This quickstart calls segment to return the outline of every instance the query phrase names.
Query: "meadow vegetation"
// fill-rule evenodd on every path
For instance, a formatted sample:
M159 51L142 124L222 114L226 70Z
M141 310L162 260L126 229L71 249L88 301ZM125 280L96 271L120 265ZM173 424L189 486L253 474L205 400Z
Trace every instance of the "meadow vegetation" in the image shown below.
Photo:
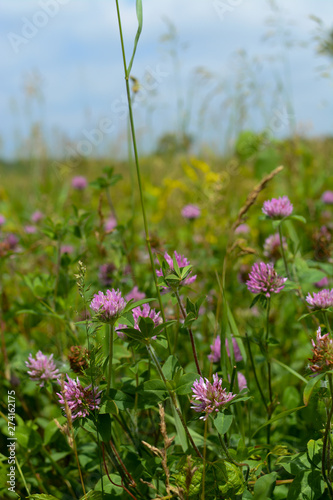
M70 161L31 154L30 159L0 163L0 256L1 416L0 495L3 499L29 498L38 500L71 499L221 499L324 500L333 498L332 474L333 354L332 324L333 300L333 142L332 138L307 139L296 134L286 139L273 137L270 131L243 130L237 137L231 152L221 156L208 150L193 155L190 138L173 132L162 137L153 154L120 160L82 156Z

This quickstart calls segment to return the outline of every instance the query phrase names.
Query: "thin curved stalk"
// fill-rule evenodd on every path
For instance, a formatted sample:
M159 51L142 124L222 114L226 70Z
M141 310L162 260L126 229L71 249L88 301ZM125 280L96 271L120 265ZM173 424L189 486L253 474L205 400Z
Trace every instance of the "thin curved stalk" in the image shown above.
M328 465L329 461L329 450L328 445L327 447L331 426L331 422L333 414L333 396L332 375L328 373L328 379L329 383L331 400L331 404L330 409L327 416L327 421L324 435L323 439L322 462L322 474L325 481L327 485L329 494L331 500L333 499L333 490L331 480L329 476L330 472Z
M272 406L273 398L272 394L271 375L271 364L268 357L268 349L269 329L269 325L270 303L270 298L268 298L267 307L266 325L265 348L267 360L268 388L269 403L267 406L267 420L270 420L272 413ZM271 429L271 424L267 424L267 444L270 445ZM270 472L270 455L268 455L268 469Z
M289 280L290 280L291 277L289 271L286 257L283 245L281 222L278 227L280 243L281 253L283 260L286 273Z
M192 330L189 326L188 330L190 338L193 354L197 370L199 375L202 377L202 374L199 363L193 334ZM186 319L186 312L181 302L178 290L175 290L175 294L181 311L183 316L184 320Z
M113 364L113 350L114 330L114 323L113 321L110 325L109 345L109 364L108 369L107 388L107 394L109 393L113 372L112 374Z
M249 475L250 471L250 467L248 464L244 463L239 463L234 460L231 456L229 452L227 447L224 442L222 437L219 432L218 434L219 440L222 447L229 461L238 467L246 467L247 469L245 480L247 482Z
M260 384L256 371L254 362L249 338L247 333L246 331L245 336L247 341L249 353L250 360L254 375L256 383L258 389L262 400L266 410L267 413L268 409L264 394L263 395L263 391L261 388Z
M144 202L140 167L137 146L136 137L132 107L132 103L130 91L129 78L127 67L124 43L120 12L118 0L116 0L116 5L118 22L121 45L122 54L125 77L126 89L128 103L129 117L131 133L134 155L140 198L141 209L142 213L147 247L151 264L155 286L163 322L165 322L165 314L157 281L156 268L151 248L147 217ZM165 328L169 352L171 355L171 349L167 330Z

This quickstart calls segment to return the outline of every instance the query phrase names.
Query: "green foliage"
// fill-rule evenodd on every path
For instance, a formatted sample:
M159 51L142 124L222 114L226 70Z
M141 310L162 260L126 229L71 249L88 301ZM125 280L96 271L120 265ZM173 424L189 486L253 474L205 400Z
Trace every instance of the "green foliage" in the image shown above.
M328 475L331 445L326 419L331 407L329 356L326 372L313 376L309 366L318 325L324 334L332 328L332 307L317 312L306 307L306 294L320 291L314 284L326 276L332 286L331 242L315 238L321 225L330 228L326 213L332 208L321 201L321 192L330 188L332 145L299 139L268 143L268 135L244 130L237 139L235 155L227 159L213 158L207 159L154 156L144 159L143 180L147 213L151 219L150 241L163 273L158 279L164 310L162 314L144 244L138 202L127 164L117 162L111 167L91 158L82 168L91 182L85 192L70 192L68 178L53 180L40 187L45 196L45 218L38 223L38 232L26 236L21 229L36 207L36 198L28 197L23 206L19 192L5 178L0 193L0 210L9 220L0 233L0 317L2 384L0 480L0 498L16 498L7 492L9 423L14 422L17 441L16 487L18 497L43 500L75 498L94 500L137 498L250 499L329 499ZM101 393L98 408L69 422L58 401L59 385L55 377L42 387L27 374L26 362L30 353L34 358L39 350L52 357L60 374L79 381L86 396L93 386ZM263 252L264 241L281 227L287 240L286 263L290 277L282 291L268 300L264 293L252 297L245 284L253 262L273 262L278 275L288 276L280 251L268 256ZM129 300L115 325L111 387L106 395L108 369L110 365L110 325L101 325L89 306L95 292L118 288L123 295L143 293L145 298ZM202 392L215 374L222 379L222 390L236 394L229 403L219 405L221 394L204 394L202 412L195 412L193 386L202 373ZM296 214L274 222L260 214L263 200L288 194ZM254 187L281 162L289 166L254 197ZM181 135L171 135L161 146L164 153L186 151ZM183 205L196 202L201 208L201 216L191 221L179 216ZM237 234L231 229L246 200L252 201L242 216L250 231ZM176 250L192 262L181 268L174 257L172 270L162 256ZM5 239L11 231L21 237L17 250L7 250ZM157 311L134 321L133 310L146 304ZM15 418L7 412L8 391L15 391ZM28 191L39 190L35 181L22 171ZM141 2L137 2L138 30L135 51L142 24ZM116 213L116 227L106 231L105 220ZM203 418L207 403L215 406L206 422ZM190 287L184 286L187 278L195 274L198 278ZM222 342L208 359L214 339ZM83 493L78 463L87 494ZM197 353L198 367L194 360L194 345Z

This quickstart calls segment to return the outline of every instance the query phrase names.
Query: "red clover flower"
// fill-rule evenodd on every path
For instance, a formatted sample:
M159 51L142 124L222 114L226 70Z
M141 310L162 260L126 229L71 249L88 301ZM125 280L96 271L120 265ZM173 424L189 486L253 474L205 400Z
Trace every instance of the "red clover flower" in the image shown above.
M156 313L155 309L151 309L148 303L142 305L142 308L139 306L133 309L132 312L135 323L135 324L134 328L139 329L139 321L140 317L143 317L148 318L148 317L153 320L155 326L157 326L162 322L162 318L160 318L160 312Z
M182 216L187 219L192 220L193 220L199 217L201 213L201 212L200 208L196 205L192 204L189 204L184 206L181 212Z
M312 344L313 348L313 357L308 359L311 363L310 367L309 367L312 372L317 372L317 373L333 369L333 340L328 333L321 335L321 328L319 327L317 331L316 340L311 339Z
M62 408L65 412L65 401L66 399L73 420L78 417L86 417L89 413L90 410L98 409L101 401L100 395L102 391L98 391L98 387L91 388L92 386L90 385L84 388L81 384L78 378L74 380L67 375L67 382L63 381L63 389L61 393L57 393L59 399L59 403L63 405Z
M220 360L221 354L221 339L219 335L218 335L212 345L210 345L211 349L211 353L212 354L208 355L208 359L212 362L217 362ZM239 347L235 338L232 338L232 342L235 360L236 362L241 361L243 360ZM228 339L225 339L225 342L227 354L230 358L230 352L228 343Z
M324 289L316 293L314 291L313 296L311 296L310 292L306 298L307 303L315 310L324 309L326 309L333 306L333 289L329 290L330 289Z
M34 359L31 354L29 354L28 361L24 362L29 370L27 372L31 380L35 381L40 382L40 387L43 387L46 381L54 379L58 379L60 374L53 360L53 353L49 356L44 355L41 351L38 351Z
M66 254L72 254L74 252L74 248L73 246L68 244L63 244L65 245L61 245L60 250L61 255Z
M329 190L323 192L321 199L323 203L328 204L333 204L333 191Z
M72 178L71 184L73 188L80 191L84 190L87 186L88 183L86 178L83 176L76 176Z
M138 286L134 286L134 287L125 297L126 300L129 301L132 299L135 301L141 300L145 298L146 296L147 295L143 292L140 292L138 288Z
M98 276L101 283L105 286L109 286L112 284L116 270L116 266L112 263L105 263L107 264L102 264L99 268L99 274Z
M237 227L234 232L236 234L246 234L250 232L250 226L248 224L244 223L243 223L238 226Z
M26 234L35 234L37 231L37 227L34 225L29 224L24 226L24 230Z
M222 388L222 377L220 380L217 374L213 374L213 384L210 383L207 378L200 377L200 379L195 381L192 388L194 400L192 402L194 406L190 407L197 412L203 412L206 414L199 419L207 420L210 413L219 411L221 407L237 396L230 392L228 394L225 389Z
M264 253L263 251L264 256L274 261L278 260L281 256L280 239L279 233L275 233L267 238L264 243L263 250L264 248ZM286 239L287 238L283 237L282 242L284 250L288 249L287 248L287 244Z
M31 221L34 223L37 223L44 218L44 214L40 211L38 210L34 212L31 217Z
M100 291L93 296L93 300L91 302L90 307L96 314L101 322L108 323L112 323L118 318L125 307L126 303L125 299L122 296L120 291L112 289L111 291L107 290L105 295Z
M264 214L273 219L280 219L285 217L291 215L293 210L293 206L287 196L284 196L277 199L275 198L264 202L262 210Z
M249 274L249 279L246 283L248 290L253 293L263 293L266 297L270 297L272 293L278 293L284 288L284 284L288 279L280 276L276 273L272 264L266 264L262 262L254 264L250 273Z
M329 285L329 281L327 277L323 277L322 279L314 283L314 286L316 286L316 288L324 288L328 286Z
M189 261L186 257L182 255L177 253L177 251L174 251L174 255L176 259L176 261L180 269L190 265ZM192 275L191 276L192 272L191 270L189 274L186 278L187 279L182 280L181 284L182 286L191 284L196 280L197 276L198 275ZM171 271L175 271L174 270L173 258L166 252L165 251L164 257ZM160 270L156 270L156 273L158 277L164 276L163 275L163 273L161 269Z
M136 330L140 330L139 325L140 317L148 317L153 320L155 327L159 325L163 321L160 316L160 312L156 312L155 309L151 309L149 304L147 303L142 305L142 307L138 306L133 309L132 312L134 320L134 327ZM127 328L127 325L119 324L116 329L118 337L125 340L126 336L125 332L119 331L121 329ZM151 338L154 340L157 338L155 336Z
M105 222L104 225L104 229L106 233L109 233L113 231L113 230L117 225L117 221L115 217L114 216L110 216Z

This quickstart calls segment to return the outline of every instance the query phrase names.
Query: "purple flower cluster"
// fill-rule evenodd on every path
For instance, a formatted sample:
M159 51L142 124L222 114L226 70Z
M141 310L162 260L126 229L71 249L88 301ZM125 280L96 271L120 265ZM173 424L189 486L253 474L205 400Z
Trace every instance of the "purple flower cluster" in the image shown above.
M99 279L104 286L110 286L112 283L114 278L114 274L116 270L116 266L112 263L105 263L107 264L102 264L99 269Z
M190 264L188 260L185 256L178 254L177 251L174 251L174 255L176 259L176 261L180 269L185 267L189 265ZM192 271L190 271L190 272L186 279L182 281L181 285L189 285L193 283L196 279L198 275L192 275ZM174 270L173 258L166 252L165 251L164 257L171 271L175 271ZM164 276L163 275L163 273L161 269L160 270L156 270L156 273L158 277Z
M272 200L268 200L264 202L262 210L264 214L273 219L279 219L291 215L293 210L293 206L287 196L283 196L278 198L279 199L273 198Z
M264 248L264 253L263 251L264 256L272 260L273 261L275 261L279 259L281 255L280 242L280 237L278 233L277 233L270 236L265 240L263 250ZM288 249L287 248L287 243L285 237L282 238L283 246L284 250Z
M31 225L29 224L24 226L24 230L26 234L35 234L37 231L37 227L35 225Z
M311 362L310 368L312 372L317 372L317 373L328 370L332 370L333 366L333 340L328 333L321 335L321 328L319 327L317 331L316 342L312 339L311 340L313 348L313 358L308 360Z
M219 362L221 355L221 341L220 336L217 336L214 342L211 346L211 354L207 358L212 362ZM233 349L234 353L235 361L238 362L243 360L239 347L235 338L232 338ZM247 382L245 376L241 372L237 372L238 384L240 391L247 387ZM230 358L230 352L228 342L226 338L225 342L227 354Z
M155 327L162 323L162 319L160 316L160 312L156 312L155 309L151 309L149 304L147 303L142 305L142 307L138 306L133 309L132 312L134 320L134 328L139 330L139 322L141 317L149 318L153 320ZM121 339L126 339L126 334L118 330L122 329L127 328L126 325L119 324L117 328L117 334ZM153 337L153 341L154 339L157 337Z
M114 216L110 216L105 222L104 225L104 229L106 233L109 233L113 231L113 230L117 225L117 221L115 217Z
M149 304L143 304L142 307L139 306L133 309L132 312L135 323L135 324L134 328L139 329L139 321L140 317L149 318L153 320L155 326L157 326L162 322L162 318L160 316L160 312L156 312L155 309L151 309Z
M333 204L333 191L329 190L323 192L321 199L323 203L328 204Z
M34 359L30 353L28 361L24 362L29 370L27 372L31 380L38 382L40 382L40 387L43 387L45 382L49 380L57 379L60 374L53 360L53 353L49 356L44 355L41 351L38 351Z
M34 223L37 223L44 218L44 214L40 211L38 210L34 212L31 217L31 221Z
M246 234L250 232L250 228L248 224L244 223L243 223L238 226L237 227L234 232L236 233L234 234Z
M194 406L190 407L197 412L203 412L206 414L200 417L200 419L206 420L211 412L217 412L227 403L237 396L230 392L228 393L222 387L222 379L219 379L218 374L213 374L213 384L210 383L207 378L200 377L200 379L195 381L192 388L193 394L193 398L192 402Z
M246 388L247 388L247 382L246 378L241 372L237 372L237 379L238 383L239 391L241 391Z
M112 289L111 291L107 290L105 295L100 291L93 296L93 300L91 301L90 308L98 315L98 319L102 322L108 323L114 321L118 318L125 307L126 303L125 299L122 296L120 291Z
M138 288L138 286L134 286L134 287L125 297L126 301L130 301L132 298L135 302L136 301L146 298L146 294L144 292L140 292Z
M329 285L329 281L327 277L323 277L321 280L314 283L314 286L316 286L316 288L324 288L328 286Z
M249 279L246 283L248 290L253 293L263 293L266 297L270 297L272 293L278 293L284 288L284 284L288 279L280 276L276 273L272 264L266 264L262 262L254 264L251 271L249 275Z
M199 217L201 213L201 212L200 208L196 205L192 204L189 204L184 206L181 213L184 218L191 220L193 220Z
M68 254L72 254L74 251L74 247L72 245L64 244L65 245L61 245L60 252L62 255L67 253Z
M76 176L72 178L72 180L71 184L73 188L80 191L84 190L87 186L88 183L86 178L83 176Z
M63 381L63 389L61 393L57 393L59 399L59 403L63 405L62 408L65 412L65 402L66 400L73 420L79 417L85 417L93 410L98 409L101 401L100 395L102 391L98 391L98 387L94 387L93 390L91 385L84 388L81 384L78 378L74 380L67 375L67 382Z
M19 242L19 241L18 237L14 234L13 233L9 233L5 240L5 244L9 247L10 250L15 250Z
M325 309L333 306L333 289L329 290L330 289L324 289L316 293L314 292L312 297L310 293L307 295L306 300L308 304L316 310L317 309Z
M0 215L0 227L5 224L6 220L6 219L1 213Z
M212 354L208 355L208 359L212 362L217 362L220 360L221 354L221 339L219 335L218 335L212 345L210 345L211 349L211 353ZM243 360L239 347L235 338L232 338L232 342L234 355L236 363L237 362ZM226 338L225 342L227 354L230 358L230 352L228 342Z

